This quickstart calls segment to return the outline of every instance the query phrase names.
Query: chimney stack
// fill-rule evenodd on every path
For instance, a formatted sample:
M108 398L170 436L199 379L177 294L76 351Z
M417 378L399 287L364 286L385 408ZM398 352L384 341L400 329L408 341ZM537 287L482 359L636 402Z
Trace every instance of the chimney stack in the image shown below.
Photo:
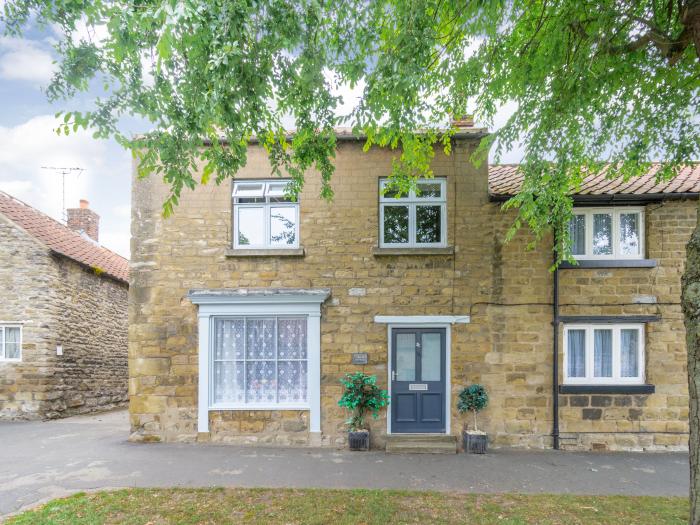
M79 208L71 208L67 209L67 226L71 229L79 233L84 233L96 242L98 242L99 230L99 216L89 208L89 201L82 199L81 198Z

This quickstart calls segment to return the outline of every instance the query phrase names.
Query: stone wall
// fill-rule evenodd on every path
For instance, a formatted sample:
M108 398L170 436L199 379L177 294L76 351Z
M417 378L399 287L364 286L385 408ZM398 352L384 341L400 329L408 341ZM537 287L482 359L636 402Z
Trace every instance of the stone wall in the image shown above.
M301 198L301 240L305 257L227 257L231 241L231 184L205 186L184 193L174 216L163 220L160 209L168 188L154 177L133 181L132 258L129 345L131 420L133 440L191 441L197 439L197 308L185 297L192 288L274 287L331 288L331 297L321 309L321 424L323 445L338 446L345 444L344 413L336 404L341 392L339 377L358 368L375 375L383 386L387 381L387 326L374 323L374 315L471 315L471 323L451 327L451 407L461 386L481 381L491 392L491 403L480 419L496 445L551 447L552 407L552 284L550 244L544 242L534 251L524 250L530 236L522 231L512 243L503 244L505 232L513 219L488 200L486 164L476 169L468 160L476 142L458 140L449 158L438 150L433 167L436 176L447 177L448 241L455 254L378 256L372 252L378 243L378 181L391 171L392 152L375 149L362 154L362 143L340 142L332 185L336 194L332 203L319 199L319 175L310 171ZM664 320L649 325L647 345L649 380L657 384L657 393L647 397L639 421L661 417L652 407L686 401L686 408L665 413L666 424L687 425L687 389L683 391L684 337L678 330L677 306L660 304L678 301L684 242L689 236L696 202L668 202L647 211L649 256L660 260L656 269L572 270L562 271L561 302L567 304L634 302L635 294L657 295L658 305L564 307L562 313L660 312ZM211 412L210 440L249 443L308 444L308 413L293 411ZM617 421L631 413L591 420L570 409L566 396L562 396L562 432L618 432ZM251 146L248 163L238 178L266 178L271 173L263 149ZM371 422L373 446L382 447L386 430L386 417ZM635 433L634 444L605 440L606 448L633 448L648 445ZM361 366L350 365L352 352L368 352L369 364ZM454 412L450 415L452 432L458 433L465 420ZM661 433L656 432L649 446L667 447ZM572 447L592 447L590 438L580 438ZM663 373L654 363L666 362Z
M54 254L28 234L0 216L0 237L4 245L0 258L0 282L6 291L0 310L0 321L23 321L22 362L0 362L0 419L37 419L54 418L124 406L127 400L127 284L101 276L69 259ZM56 355L57 344L62 344L63 356Z
M51 365L51 339L47 328L53 320L52 306L45 294L55 284L56 274L54 264L46 247L8 221L0 213L0 287L3 291L3 298L0 304L0 321L22 322L22 362L0 362L0 419L21 419L42 418L46 399L50 395L44 381L45 374Z

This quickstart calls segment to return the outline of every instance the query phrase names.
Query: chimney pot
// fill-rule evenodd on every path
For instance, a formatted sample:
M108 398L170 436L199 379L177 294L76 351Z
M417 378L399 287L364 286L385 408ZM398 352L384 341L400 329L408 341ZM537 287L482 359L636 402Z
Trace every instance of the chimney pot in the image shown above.
M85 199L81 199L80 202L80 208L83 209L89 209L89 201Z

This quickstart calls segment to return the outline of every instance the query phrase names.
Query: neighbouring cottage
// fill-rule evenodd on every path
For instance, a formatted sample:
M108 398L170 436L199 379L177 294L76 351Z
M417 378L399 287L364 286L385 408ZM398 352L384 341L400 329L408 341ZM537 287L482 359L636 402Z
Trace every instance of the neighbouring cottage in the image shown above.
M491 402L480 418L495 445L621 450L682 449L687 447L688 401L683 317L679 303L686 244L696 223L700 165L687 166L674 181L656 183L653 169L643 177L625 182L602 173L588 177L578 195L571 230L577 266L565 265L553 274L551 244L543 241L532 252L525 249L532 237L524 230L509 244L503 241L514 215L502 212L499 204L517 191L522 181L516 166L473 166L469 158L486 130L466 127L455 135L450 157L437 148L432 166L436 178L419 182L420 193L397 197L380 191L397 152L376 148L364 153L363 140L339 129L332 203L319 198L320 178L311 171L297 203L285 198L285 180L273 176L263 146L250 144L248 162L233 182L184 192L174 215L165 220L160 213L169 187L156 177L134 178L132 225L133 241L129 338L131 439L343 446L347 414L337 406L341 375L358 369L375 375L390 392L391 408L371 425L373 448L407 432L458 435L466 419L456 413L456 393L465 385L478 381L489 389Z
M127 341L128 261L98 244L99 216L82 200L79 208L67 209L67 226L5 193L0 192L0 286L4 293L0 305L0 419L40 419L55 418L124 406L128 399Z

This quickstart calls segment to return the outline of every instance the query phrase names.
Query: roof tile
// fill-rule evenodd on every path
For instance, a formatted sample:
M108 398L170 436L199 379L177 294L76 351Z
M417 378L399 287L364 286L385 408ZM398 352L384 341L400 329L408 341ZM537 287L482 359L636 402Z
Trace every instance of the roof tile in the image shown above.
M609 165L597 173L593 173L585 177L576 195L608 195L612 194L631 195L693 193L700 193L700 163L693 163L682 167L679 174L672 179L665 181L656 181L656 174L660 168L660 163L654 163L644 175L625 181L623 177L608 177ZM515 195L519 190L524 180L518 164L489 165L489 191L491 195L505 197Z
M99 270L112 277L124 282L128 282L128 260L104 247L100 246L52 218L21 201L5 193L0 191L0 212L13 222L52 250L80 263Z

